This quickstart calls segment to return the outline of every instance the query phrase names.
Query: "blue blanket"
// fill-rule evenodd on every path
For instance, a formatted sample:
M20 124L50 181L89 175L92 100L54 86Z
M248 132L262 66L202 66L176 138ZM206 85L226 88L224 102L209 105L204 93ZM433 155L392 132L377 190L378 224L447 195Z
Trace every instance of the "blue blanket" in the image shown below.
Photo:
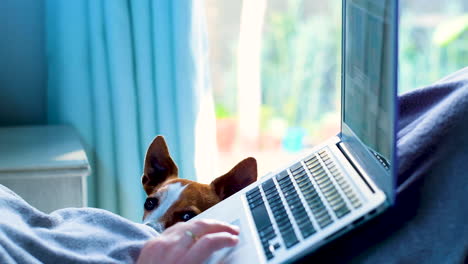
M399 171L397 205L374 221L367 224L335 242L330 244L309 258L316 263L347 263L463 263L466 259L468 248L468 207L465 200L468 192L468 67L431 86L411 92L400 97L400 115L398 139ZM103 210L87 208L79 209L75 208L58 210L48 215L38 211L8 189L0 185L0 263L130 263L135 261L144 242L158 234L146 225L134 223Z
M430 86L415 90L399 97L399 130L397 136L397 147L399 163L399 170L397 182L397 197L395 206L377 218L323 248L315 254L306 258L308 263L347 263L468 263L468 208L466 199L468 191L468 66Z
M443 150L447 148L447 137L460 137L456 140L466 137L465 130L463 130L463 124L468 122L468 66L428 87L418 89L403 95L399 99L400 106L399 129L397 136L398 140L397 145L399 161L399 176L397 184L398 186L397 193L401 192L419 178L427 174L430 169L437 163L451 158ZM468 145L460 145L464 149L464 153L468 152Z

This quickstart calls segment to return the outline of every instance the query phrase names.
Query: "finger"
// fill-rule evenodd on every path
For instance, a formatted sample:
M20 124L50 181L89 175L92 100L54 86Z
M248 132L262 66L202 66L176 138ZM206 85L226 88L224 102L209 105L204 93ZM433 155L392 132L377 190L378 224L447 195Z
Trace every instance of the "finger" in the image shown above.
M164 231L161 235L166 237L168 239L175 242L176 241L175 245L182 248L189 248L195 241L195 239L186 232L189 231L194 228L193 227L193 226L185 222L179 222Z
M212 233L226 232L234 235L238 235L240 230L237 226L232 225L219 221L211 219L201 219L203 220L198 220L191 222L186 226L187 230L199 237L201 237L204 235Z
M161 234L171 238L171 240L176 240L179 242L174 244L174 246L179 249L187 250L195 243L197 239L207 234L213 233L226 232L231 234L238 235L239 233L239 228L235 226L219 221L210 219L202 219L189 222L179 223L171 227ZM195 238L190 235L191 234L195 235ZM190 233L186 232L189 231Z
M171 244L167 241L157 238L158 239L149 240L140 251L137 261L137 264L145 264L154 263L154 260L162 261L163 263L167 263L167 258L170 257L167 253L171 248Z
M232 247L236 245L239 241L238 236L232 234L227 232L223 232L219 233L211 233L203 236L190 248L185 256L181 259L179 263L202 263L206 260L216 251L223 248L228 247Z

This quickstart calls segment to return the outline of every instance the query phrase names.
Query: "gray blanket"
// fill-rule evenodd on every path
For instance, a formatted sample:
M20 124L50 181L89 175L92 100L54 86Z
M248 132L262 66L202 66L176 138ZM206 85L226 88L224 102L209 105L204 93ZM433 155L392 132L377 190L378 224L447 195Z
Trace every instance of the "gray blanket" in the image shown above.
M43 213L35 209L14 193L2 185L0 187L0 263L4 264L11 263L134 263L144 243L149 239L157 235L156 231L147 226L129 221L119 216L104 210L91 208L73 208L57 210L50 214Z

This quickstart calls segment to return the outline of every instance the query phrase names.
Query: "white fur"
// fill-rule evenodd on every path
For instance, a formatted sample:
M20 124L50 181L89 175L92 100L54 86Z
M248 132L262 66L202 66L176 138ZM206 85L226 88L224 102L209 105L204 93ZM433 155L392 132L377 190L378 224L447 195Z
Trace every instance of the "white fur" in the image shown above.
M149 214L147 218L145 219L144 224L149 225L155 229L159 232L162 232L164 229L163 223L161 222L161 218L174 203L179 200L180 196L183 191L188 185L183 186L180 182L176 182L168 185L162 191L158 192L157 196L156 196L159 200L159 206Z

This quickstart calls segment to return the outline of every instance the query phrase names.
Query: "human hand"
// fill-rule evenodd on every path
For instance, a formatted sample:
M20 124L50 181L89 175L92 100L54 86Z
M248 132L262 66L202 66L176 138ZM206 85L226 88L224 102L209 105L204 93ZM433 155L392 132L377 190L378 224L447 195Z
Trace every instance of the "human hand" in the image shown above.
M214 220L203 220L197 220L189 222L178 223L164 231L160 236L147 242L141 251L136 264L162 263L166 264L181 263L202 263L214 252L225 247L234 247L238 242L239 228L225 223Z

